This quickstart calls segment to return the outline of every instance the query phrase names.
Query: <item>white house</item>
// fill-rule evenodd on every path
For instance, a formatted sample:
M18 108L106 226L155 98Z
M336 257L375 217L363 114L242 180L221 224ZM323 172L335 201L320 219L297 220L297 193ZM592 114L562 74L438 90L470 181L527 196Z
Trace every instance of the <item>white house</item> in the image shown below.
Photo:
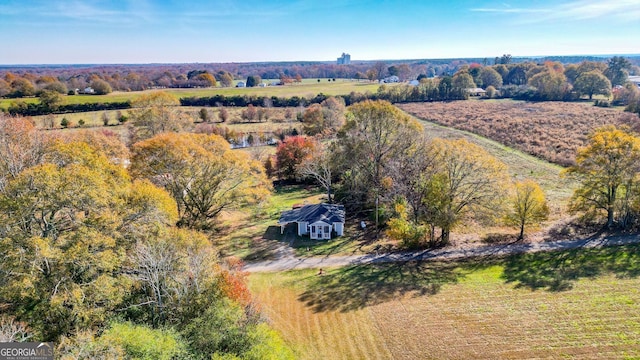
M399 81L399 77L394 75L392 75L382 80L383 83L398 83Z
M486 91L481 88L469 88L465 90L469 93L470 96L484 96L486 93Z
M95 92L95 90L94 89L90 87L87 87L82 91L86 94L94 94Z
M245 82L239 81L236 85L236 87L243 88L241 87L246 87L246 86Z
M299 208L283 212L278 222L281 227L281 233L284 233L285 226L291 223L297 223L297 234L300 236L309 235L311 239L315 239L319 240L332 238L333 232L338 236L342 236L344 232L345 213L343 205L321 204L315 204L313 205L306 205Z

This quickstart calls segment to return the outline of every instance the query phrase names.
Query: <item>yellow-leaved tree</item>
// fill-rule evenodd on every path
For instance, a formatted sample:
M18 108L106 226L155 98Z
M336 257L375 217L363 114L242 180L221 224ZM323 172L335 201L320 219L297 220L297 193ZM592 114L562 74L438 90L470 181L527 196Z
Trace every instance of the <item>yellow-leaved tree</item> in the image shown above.
M607 217L606 227L612 228L617 220L624 226L630 214L630 206L635 195L634 188L637 184L637 177L640 172L640 138L635 136L626 128L620 128L610 125L595 130L589 137L587 146L578 150L576 157L576 164L566 170L566 174L575 178L581 183L581 187L576 190L571 201L571 210L592 212L600 210L606 211Z
M41 164L27 168L8 181L4 191L0 192L0 221L4 224L0 230L0 275L3 285L0 289L0 299L17 318L28 323L32 332L41 340L53 341L61 335L93 328L105 322L131 292L132 280L121 270L127 259L127 252L133 245L133 239L154 221L159 225L176 219L176 211L172 198L163 190L139 183L133 186L124 168L112 162L100 151L82 142L58 142L50 146Z
M178 225L196 228L207 228L212 220L223 210L261 202L270 194L270 186L261 163L251 159L245 152L231 150L230 145L219 135L165 133L133 145L130 172L136 178L147 178L155 184L164 187L171 193L178 205L179 217Z
M508 175L506 166L479 146L462 139L454 140L437 139L432 142L430 151L433 155L435 172L427 181L425 189L427 193L423 201L425 207L424 214L427 222L441 229L441 236L437 245L447 245L451 230L468 216L473 216L477 218L491 218L502 216L501 211L506 192L508 181ZM437 243L433 237L431 243Z
M518 239L522 241L524 234L525 226L530 225L537 224L547 219L549 214L549 209L546 201L544 192L536 182L532 180L524 180L515 184L515 188L511 200L511 208L506 217L507 223L518 226L520 230Z
M132 109L130 113L133 124L136 126L136 133L134 137L137 139L146 139L165 132L180 132L194 122L194 121L177 110L177 106L181 104L178 99L174 95L161 91L157 91L151 93L142 95L132 102Z

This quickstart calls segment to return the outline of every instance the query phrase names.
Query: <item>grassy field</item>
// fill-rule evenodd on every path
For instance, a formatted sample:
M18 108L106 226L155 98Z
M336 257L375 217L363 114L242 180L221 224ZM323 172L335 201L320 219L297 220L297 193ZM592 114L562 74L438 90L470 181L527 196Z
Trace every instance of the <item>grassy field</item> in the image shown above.
M357 266L327 269L324 276L317 276L317 270L304 270L281 273L258 273L250 275L250 287L275 328L280 331L295 351L297 359L486 359L563 358L618 359L640 358L640 246L631 246L520 255L490 262L444 263L415 263Z
M245 88L213 88L191 89L180 89L172 88L163 90L180 98L191 97L203 97L221 94L226 96L241 95L271 96L284 97L300 96L304 97L308 96L313 97L320 93L328 95L339 95L348 94L351 92L359 92L363 93L369 91L376 92L380 84L339 79L330 82L325 79L320 79L320 83L315 79L306 79L302 83L283 86L276 86ZM106 95L75 95L63 97L63 104L99 103L122 102L130 100L134 100L141 95L147 93L158 90L145 90L147 91L125 92L120 92L116 91ZM11 103L18 99L0 99L0 108L7 108ZM38 102L38 98L26 98L18 100L34 103Z

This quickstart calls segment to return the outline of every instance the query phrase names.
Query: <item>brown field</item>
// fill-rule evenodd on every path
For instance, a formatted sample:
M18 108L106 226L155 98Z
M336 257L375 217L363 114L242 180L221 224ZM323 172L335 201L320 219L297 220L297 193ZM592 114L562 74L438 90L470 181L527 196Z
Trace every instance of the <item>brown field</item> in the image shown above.
M293 271L281 273L255 273L250 276L251 289L272 323L294 350L298 359L506 359L541 358L619 359L640 357L640 282L637 264L639 250L637 246L591 250L583 249L567 252L520 255L486 264L481 262L459 263L416 263L361 266L327 269L325 275L319 277L316 270Z
M622 113L618 110L595 107L588 103L547 102L531 103L510 100L488 101L473 100L467 101L399 104L400 108L419 118L481 135L527 153L561 165L569 165L574 163L576 150L585 144L588 134L596 128L609 124L615 124Z

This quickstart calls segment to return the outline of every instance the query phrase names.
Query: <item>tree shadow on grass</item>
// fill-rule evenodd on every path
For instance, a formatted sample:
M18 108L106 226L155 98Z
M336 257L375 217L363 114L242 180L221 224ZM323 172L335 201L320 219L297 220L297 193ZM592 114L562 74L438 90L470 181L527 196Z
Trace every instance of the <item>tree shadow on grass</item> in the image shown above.
M550 291L563 291L572 289L574 281L585 278L593 278L607 274L613 274L621 278L632 278L640 275L640 244L616 246L597 248L581 248L564 251L529 253L510 256L505 259L503 277L507 283L515 283L517 288L524 287L532 290L543 289Z
M336 311L347 312L397 299L404 296L416 296L432 295L438 293L443 285L447 284L456 283L463 274L457 263L413 262L355 265L332 269L321 276L317 275L309 279L306 289L298 298L315 312Z

